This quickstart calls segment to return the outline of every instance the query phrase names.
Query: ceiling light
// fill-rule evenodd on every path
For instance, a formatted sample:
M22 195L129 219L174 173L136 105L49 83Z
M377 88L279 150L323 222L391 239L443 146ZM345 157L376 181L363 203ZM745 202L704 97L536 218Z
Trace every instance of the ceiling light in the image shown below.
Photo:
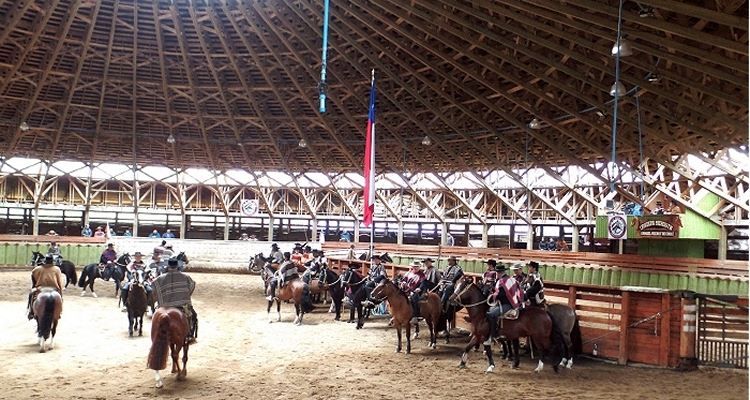
M605 111L601 109L597 109L595 113L597 113L595 114L601 118L603 118L607 115Z
M646 80L651 83L654 83L659 81L660 79L660 74L651 72L650 71L646 77Z
M22 132L27 132L30 128L26 121L23 121L20 125L19 127Z
M653 8L649 6L649 7L644 8L640 9L638 13L639 17L643 18L647 18L654 17L654 12Z
M617 98L624 96L626 92L626 90L622 82L617 82L616 84L612 85L612 86L609 93L613 97L619 97Z
M542 123L539 119L535 118L528 124L528 128L536 130L541 129L542 125Z
M176 143L176 140L172 133L170 133L167 139L166 138L167 143L172 144Z
M617 42L613 47L611 53L612 56L617 56L619 51L620 57L632 56L633 52L631 47L628 41L624 38L619 40L619 46Z
M306 148L308 144L304 138L303 138L299 141L298 146L301 148Z
M425 146L429 146L433 143L432 142L429 136L425 136L422 140L421 144Z

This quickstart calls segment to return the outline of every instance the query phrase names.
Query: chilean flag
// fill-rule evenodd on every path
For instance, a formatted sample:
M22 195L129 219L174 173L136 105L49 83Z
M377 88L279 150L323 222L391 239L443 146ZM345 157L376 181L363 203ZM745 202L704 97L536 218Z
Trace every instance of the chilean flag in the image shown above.
M375 85L374 70L372 70L371 88L368 119L366 143L364 159L364 176L365 180L364 193L364 212L363 221L365 226L369 227L373 221L375 198Z

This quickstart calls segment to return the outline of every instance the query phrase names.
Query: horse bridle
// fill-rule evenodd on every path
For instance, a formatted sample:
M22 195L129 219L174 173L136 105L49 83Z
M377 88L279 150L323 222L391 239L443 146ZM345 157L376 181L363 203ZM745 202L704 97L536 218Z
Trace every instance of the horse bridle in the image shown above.
M478 306L484 303L490 304L488 303L489 298L475 303L469 304L463 304L461 301L461 296L465 294L470 288L470 287L475 285L473 281L468 284L459 292L458 293L454 293L456 297L452 300L454 301L459 305L463 307L468 309L469 308Z
M343 283L344 285L352 287L354 286L358 286L366 282L366 279L364 278L360 281L354 284L350 283L350 281L353 274L354 276L354 272L350 270L349 273L350 274L349 278L345 281ZM344 276L340 277L343 278L343 277Z
M342 281L343 276L340 275L338 279L335 281L331 283L327 283L327 280L328 268L322 268L321 270L321 274L318 280L320 282L318 283L326 284L329 286L334 286L341 281Z

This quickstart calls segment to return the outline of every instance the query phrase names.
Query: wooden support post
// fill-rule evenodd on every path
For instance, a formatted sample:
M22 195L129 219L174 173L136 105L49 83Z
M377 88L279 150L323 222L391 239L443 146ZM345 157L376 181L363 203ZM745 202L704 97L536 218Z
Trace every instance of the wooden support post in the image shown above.
M576 310L577 291L576 287L571 285L568 289L568 305L571 309Z
M620 327L620 334L618 358L618 364L622 365L626 365L629 357L629 349L628 351L629 339L628 334L630 293L626 291L623 291L621 297Z
M680 362L679 369L684 370L693 370L697 369L696 346L696 333L698 308L693 293L686 291L683 295L681 302L682 315L681 320L680 343Z
M404 227L403 219L398 222L397 242L398 245L403 245Z
M534 243L534 226L530 224L529 224L527 228L527 240L526 249L529 250L534 250L533 241Z
M671 313L668 312L659 316L659 322L660 346L659 361L659 365L663 367L667 367L670 353L670 328ZM668 310L670 307L671 293L662 293L661 310Z
M578 252L579 250L579 239L580 233L579 226L577 225L573 225L572 242L571 251L574 252Z
M482 247L484 248L488 248L488 237L489 225L485 222L482 226ZM467 242L466 246L469 246L469 243L470 235L468 231L468 223L466 226L466 234Z
M274 229L274 218L273 216L269 216L269 224L267 230L267 240L270 242L274 241L273 233Z

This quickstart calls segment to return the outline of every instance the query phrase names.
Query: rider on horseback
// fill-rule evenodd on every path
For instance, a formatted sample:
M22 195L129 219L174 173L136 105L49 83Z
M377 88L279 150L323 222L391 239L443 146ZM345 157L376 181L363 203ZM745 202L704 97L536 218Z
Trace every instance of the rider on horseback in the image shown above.
M416 324L421 317L420 312L419 299L421 291L420 286L425 279L425 275L420 268L421 268L421 262L416 261L411 264L411 269L404 277L401 283L401 290L406 293L408 299L410 299L413 310L413 317L411 321L412 324Z
M32 289L29 294L28 307L28 318L29 320L34 318L32 307L33 302L36 298L39 292L43 290L56 290L62 296L62 289L63 285L62 280L62 274L59 267L55 266L53 258L48 255L45 259L43 265L38 266L33 269L31 275L32 285Z
M490 328L490 337L484 343L484 345L492 345L492 339L497 336L497 319L511 310L516 309L522 304L523 298L523 292L517 281L507 275L504 265L496 265L495 269L499 276L496 284L494 293L491 300L500 304L494 307L485 315ZM487 263L495 262L495 260L488 260Z
M304 265L308 266L309 268L303 275L303 281L308 284L310 284L310 282L316 275L320 270L328 266L327 262L327 258L323 256L323 251L317 249L313 251L314 258Z
M425 277L424 281L420 285L420 294L422 298L426 298L428 293L433 290L437 287L440 281L441 274L439 270L433 266L433 260L428 257L423 260L422 262L425 268L424 273Z
M127 311L126 304L128 297L130 286L134 279L134 274L135 270L140 270L144 272L144 277L146 272L147 267L145 263L142 259L142 253L136 251L133 255L134 259L126 267L127 282L122 286L121 293L122 307L122 311ZM147 294L153 291L148 281L146 281L144 286Z
M273 242L271 249L271 254L267 260L271 265L274 270L278 270L279 266L284 261L283 254L281 253L277 244Z
M266 299L270 301L275 299L275 290L280 281L282 287L288 282L299 278L299 271L296 264L291 261L291 253L285 252L283 255L283 261L279 270L276 275L271 281L269 286L270 288L270 294Z
M59 267L62 261L62 255L61 250L58 244L54 241L52 241L48 250L47 256L52 256L54 265L58 266Z
M190 324L190 333L186 339L187 344L193 344L197 337L198 317L191 303L191 297L195 288L195 282L190 276L178 270L179 261L173 258L168 261L167 272L156 279L153 283L154 292L157 296L159 307L174 307L181 308Z
M525 299L531 306L544 307L546 304L544 296L544 285L541 277L538 271L539 263L532 261L529 264L529 274L526 281L527 287L525 291Z
M109 243L104 251L100 257L99 265L101 269L108 264L114 264L117 259L117 254L114 248L114 243Z
M455 255L448 258L448 267L444 270L441 282L444 286L441 297L441 303L444 311L447 308L449 297L453 294L456 282L464 276L464 273L462 269L457 263Z
M486 262L487 266L487 270L483 273L482 278L482 285L481 287L483 295L486 297L492 292L494 291L495 286L498 276L495 270L496 264L496 260L489 260Z
M386 278L387 274L385 268L381 263L380 255L373 255L371 258L371 265L367 277L368 282L366 283L364 287L366 291L366 300L362 302L362 305L368 308L375 308L373 307L381 302L371 299L371 293L381 278Z

